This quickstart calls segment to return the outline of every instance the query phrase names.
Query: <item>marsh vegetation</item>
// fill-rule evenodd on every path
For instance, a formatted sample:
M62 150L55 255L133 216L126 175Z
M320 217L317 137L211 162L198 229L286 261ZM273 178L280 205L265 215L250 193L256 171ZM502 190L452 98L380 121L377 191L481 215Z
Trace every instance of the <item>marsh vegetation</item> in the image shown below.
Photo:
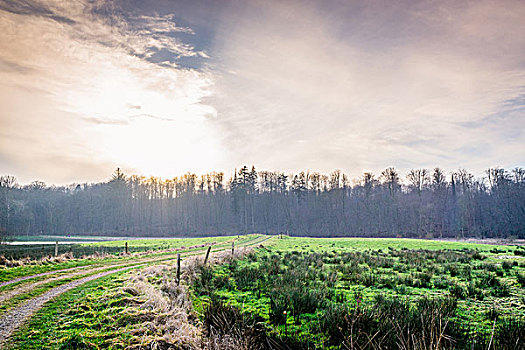
M392 239L318 239L275 236L265 241L263 235L238 239L233 256L229 241L210 255L210 259L204 264L204 250L184 256L179 282L175 260L163 260L101 278L67 292L44 306L28 324L15 333L12 349L58 348L120 349L454 349L523 349L525 328L525 248L513 246L497 246L457 242Z

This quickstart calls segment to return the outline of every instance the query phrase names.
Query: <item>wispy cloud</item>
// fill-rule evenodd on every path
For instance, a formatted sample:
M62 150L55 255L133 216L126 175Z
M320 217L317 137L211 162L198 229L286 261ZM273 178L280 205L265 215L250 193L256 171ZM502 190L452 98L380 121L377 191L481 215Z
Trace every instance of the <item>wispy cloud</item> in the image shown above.
M307 168L328 172L338 167L356 177L365 169L377 172L391 164L404 171L412 167L466 167L480 174L487 166L523 166L524 133L525 45L525 5L520 0L480 1L328 1L192 1L186 0L145 2L0 0L0 167L26 180L34 179L33 173L45 173L48 181L98 180L107 176L115 166L148 174L170 176L187 171L229 170L243 163L253 163L259 167L295 171ZM52 174L59 160L96 170Z
M0 10L14 14L21 15L42 17L66 24L74 24L73 20L67 17L60 15L56 13L48 6L44 3L38 1L30 0L3 0L0 4Z
M509 129L525 127L523 115L512 123L502 124L497 134L489 125L476 129L465 127L463 123L476 121L505 112L509 108L505 101L518 98L525 85L525 71L522 64L524 23L522 19L525 8L522 2L505 1L496 5L492 2L432 2L428 1L397 3L378 1L364 4L355 2L326 3L257 2L254 9L240 16L235 13L224 20L222 40L217 43L223 72L216 85L221 96L215 100L219 113L217 123L223 126L231 147L238 152L237 162L263 158L263 166L293 170L307 167L327 171L339 167L358 176L361 169L379 170L391 164L401 167L442 166L452 169L465 165L478 173L494 163L509 166L523 163L523 141L515 142L506 138Z
M12 2L0 1L0 100L2 104L0 118L2 129L11 136L0 138L0 153L14 161L3 163L3 171L15 171L26 182L40 173L56 173L47 180L61 183L74 180L94 180L88 177L97 172L78 170L76 178L57 169L67 165L55 163L58 158L99 169L103 163L104 171L98 170L98 179L106 177L115 166L146 173L167 176L183 172L189 167L198 171L216 165L215 160L220 160L220 144L214 144L214 137L199 143L202 134L210 135L207 117L215 113L214 108L201 102L212 93L212 80L209 73L177 66L177 59L181 57L206 57L203 53L186 44L181 36L194 34L191 29L177 25L171 16L145 16L126 12L106 1L78 1L72 2L34 1ZM169 64L150 60L160 49L171 53ZM193 158L183 153L190 148ZM18 166L12 169L15 159ZM20 169L21 164L25 164L25 170Z
M15 62L4 59L0 57L0 71L9 72L15 72L21 74L26 74L34 72L34 69L30 67L19 64Z

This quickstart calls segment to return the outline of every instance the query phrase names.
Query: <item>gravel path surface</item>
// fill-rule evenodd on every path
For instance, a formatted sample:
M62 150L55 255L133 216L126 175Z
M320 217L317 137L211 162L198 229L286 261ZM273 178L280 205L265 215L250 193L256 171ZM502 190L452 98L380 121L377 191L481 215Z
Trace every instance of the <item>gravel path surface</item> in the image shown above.
M26 284L19 286L15 289L4 292L0 292L0 304L18 295L28 292L37 287L54 281L70 278L91 273L96 271L125 266L142 264L147 263L158 261L165 261L174 260L177 258L171 257L172 258L160 257L162 258L144 259L134 262L130 262L130 261L120 264L102 266L94 268L89 269L85 269L81 271L63 275L57 277L49 278L39 281L32 283ZM50 273L45 273L42 274L30 276L24 279L32 278L44 275L48 275ZM58 270L53 272L63 272L72 269L65 269L63 270ZM89 266L83 266L82 268L91 267ZM12 283L16 282L14 279L13 282L9 281Z
M52 274L58 273L75 269L78 269L90 267L88 264L87 266L83 266L68 268L67 269L55 270L38 274L16 278L12 280L3 282L0 282L0 287L1 287L21 281L29 279Z
M42 285L59 280L66 279L82 275L88 274L92 272L119 267L127 264L121 264L119 265L113 265L105 266L89 269L85 269L81 271L58 276L58 277L49 278L39 281L33 283L25 284L20 286L15 289L0 293L0 304L10 299L15 296L28 292Z
M34 278L63 272L78 269L82 269L91 267L91 265L87 265L85 266L80 266L69 268L57 270L50 271L33 275L25 276L13 279L8 281L0 282L0 287L12 284L18 282ZM246 243L245 245L248 246L256 244L261 243L271 238L273 236L263 237L258 237ZM207 249L206 247L202 249Z
M50 278L25 285L20 286L10 291L0 294L0 302L3 302L15 296L29 291L43 284L58 280L77 276L103 269L112 269L89 276L87 276L54 288L38 296L31 299L0 316L0 349L13 332L17 329L47 302L52 299L76 287L88 282L107 275L137 267L143 266L148 263L155 262L163 262L177 259L173 257L162 256L133 262L129 261L123 264L104 266L99 267ZM34 275L21 277L10 281L0 283L0 287L21 281L33 278L76 269L83 269L91 266L84 266L52 271ZM262 236L238 246L241 247L247 247L257 245L271 238L272 236L266 237ZM203 250L184 253L180 255L192 255L201 254L208 247L203 247ZM219 251L227 250L230 248L224 248Z
M93 280L118 272L130 269L142 265L135 265L103 272L97 274L82 278L55 288L17 307L2 317L0 319L0 348L13 332L23 324L33 313L41 308L45 303L67 291Z

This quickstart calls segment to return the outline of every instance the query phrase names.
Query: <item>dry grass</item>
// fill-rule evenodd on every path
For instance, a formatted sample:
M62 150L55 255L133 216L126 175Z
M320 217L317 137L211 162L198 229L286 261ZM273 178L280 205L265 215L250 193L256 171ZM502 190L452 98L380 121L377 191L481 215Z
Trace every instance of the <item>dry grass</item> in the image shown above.
M75 259L71 251L57 256L46 256L38 259L34 259L27 257L20 259L7 259L4 255L0 255L0 266L11 267L16 267L30 265L48 264L55 263L60 263ZM120 257L140 257L153 254L175 252L185 250L197 249L215 245L215 241L187 247L183 246L177 248L173 248L156 250L151 250L140 252L129 253L121 252L116 255ZM117 256L113 253L99 252L98 251L92 254L85 254L80 256L80 259L84 259L91 260L111 258Z
M192 304L185 286L176 284L173 278L173 268L166 265L157 265L148 267L132 275L123 290L128 293L138 296L142 301L139 307L150 315L150 321L143 324L132 332L141 340L136 344L129 349L201 349L201 332L200 325L194 313Z
M20 259L9 259L2 255L0 255L0 265L7 267L16 267L30 265L50 264L55 263L60 263L68 261L73 259L73 255L69 252L55 256L46 256L42 258L34 260L28 257Z
M132 274L122 291L137 297L140 301L139 307L144 321L132 333L138 338L137 343L129 347L130 350L147 349L200 349L211 350L250 349L249 345L244 343L242 337L229 336L220 336L212 332L206 336L202 324L197 317L194 311L187 287L196 276L198 269L204 262L202 256L194 256L183 259L181 282L178 286L175 279L176 267L169 265L158 265L147 267ZM210 263L218 264L240 258L252 252L252 248L239 248L232 257L231 250L213 253L210 258Z

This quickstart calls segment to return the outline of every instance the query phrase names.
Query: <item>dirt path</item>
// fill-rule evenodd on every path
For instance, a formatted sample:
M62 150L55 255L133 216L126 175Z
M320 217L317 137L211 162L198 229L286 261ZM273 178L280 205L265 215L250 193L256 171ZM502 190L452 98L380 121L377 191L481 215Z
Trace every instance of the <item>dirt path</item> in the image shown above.
M72 270L90 267L89 265L85 266L81 266L64 269L59 270L55 270L37 274L33 275L25 276L13 279L8 281L0 282L0 287L1 287L12 284L17 282L39 277L53 274Z
M167 258L164 256L153 258L143 258L138 261L133 262L129 261L118 264L98 266L100 264L87 265L51 271L17 278L9 281L1 282L0 287L26 280L75 270L83 270L81 271L72 273L46 279L29 284L20 286L12 290L4 292L0 292L0 304L13 297L31 290L32 289L47 283L59 280L73 277L104 269L122 266L128 266L132 264L136 264L176 259L173 257ZM273 236L260 236L242 244L238 247L251 246L264 242ZM207 248L207 247L190 252L182 253L185 255L199 254ZM93 265L98 267L93 268Z
M20 277L8 281L0 282L0 287L1 287L22 281L35 278L59 273L79 269L83 269L92 267L94 265L99 265L99 263L88 265L80 266L57 270L50 271L42 273ZM265 241L271 237L260 236L252 239L245 243L240 246L248 246ZM226 243L224 242L215 245L221 245ZM187 251L186 253L181 253L183 254L192 253ZM201 250L199 249L193 252L198 252ZM123 263L118 266L127 265ZM203 249L207 249L207 247L203 247ZM177 253L174 250L173 253ZM264 237L264 239L260 239ZM137 258L141 259L140 257Z
M76 280L52 289L49 291L39 296L28 301L12 310L2 317L0 319L0 348L2 347L13 331L20 327L31 315L42 307L45 303L63 293L76 287L93 280L118 272L141 266L142 265L134 265L103 272Z
M142 264L157 262L163 262L176 259L174 256L167 258L165 256L157 258L139 260L135 262L129 262L117 264L101 266L89 269L84 269L81 271L62 275L27 284L19 286L15 289L4 292L0 292L0 304L16 296L30 291L38 287L48 283L61 280L75 277L89 274L97 271L121 267L130 267ZM33 275L31 278L41 276L39 275ZM63 272L71 269L59 270ZM89 265L82 268L90 267Z
M76 280L54 288L36 297L31 299L9 311L4 315L0 317L0 348L15 330L19 328L32 314L40 309L48 301L65 292L88 282L107 275L137 267L143 266L148 263L163 262L176 259L176 257L170 256L171 257L162 256L133 262L129 262L117 265L108 265L72 273L54 278L50 278L23 286L0 295L0 302L8 300L14 296L21 294L43 284L62 279L74 277L103 269L112 269L85 277ZM35 275L23 277L3 283L4 285L13 283L31 278L48 275L56 273L80 268L79 267L69 269L57 270ZM272 237L261 236L238 245L238 248L254 246L266 241ZM180 254L183 256L189 256L201 254L209 247L203 247L203 249ZM213 253L230 249L228 248L223 248ZM83 268L90 267L85 265Z
M33 283L25 284L20 286L15 289L0 293L0 304L16 296L30 291L38 287L48 283L65 279L72 278L77 276L86 275L90 273L98 271L112 268L121 267L130 264L120 264L118 265L110 265L98 267L90 269L85 269L81 271L58 276L58 277L49 278L39 281Z

